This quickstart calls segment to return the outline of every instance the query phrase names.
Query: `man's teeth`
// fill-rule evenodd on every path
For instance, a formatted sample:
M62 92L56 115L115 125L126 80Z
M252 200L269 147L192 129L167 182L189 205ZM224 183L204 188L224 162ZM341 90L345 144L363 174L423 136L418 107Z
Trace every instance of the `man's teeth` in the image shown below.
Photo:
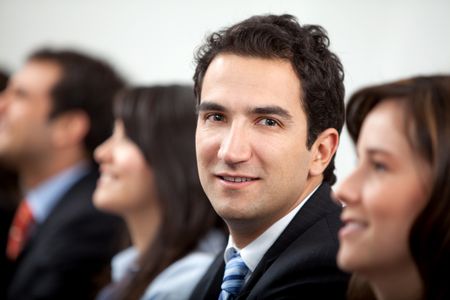
M223 179L227 181L241 183L239 182L244 182L251 181L254 179L243 177L233 177L223 176Z

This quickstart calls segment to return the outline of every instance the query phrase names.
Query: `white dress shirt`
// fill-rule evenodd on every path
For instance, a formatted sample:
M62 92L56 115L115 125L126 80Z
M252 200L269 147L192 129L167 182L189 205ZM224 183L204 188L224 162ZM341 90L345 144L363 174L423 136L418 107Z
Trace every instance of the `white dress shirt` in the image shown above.
M246 279L247 280L254 271L256 267L266 252L270 248L292 220L297 213L304 205L321 184L319 184L305 199L287 214L272 225L257 238L245 247L241 249L237 247L231 235L229 237L227 246L224 255L225 263L228 262L233 252L233 249L238 252L249 269Z

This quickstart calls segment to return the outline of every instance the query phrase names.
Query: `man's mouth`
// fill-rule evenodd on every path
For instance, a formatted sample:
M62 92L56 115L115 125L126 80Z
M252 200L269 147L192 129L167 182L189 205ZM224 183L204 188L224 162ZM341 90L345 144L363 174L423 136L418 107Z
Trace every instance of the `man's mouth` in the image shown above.
M256 180L255 178L243 177L225 176L220 176L218 177L225 181L232 182L236 183L247 182L251 181Z

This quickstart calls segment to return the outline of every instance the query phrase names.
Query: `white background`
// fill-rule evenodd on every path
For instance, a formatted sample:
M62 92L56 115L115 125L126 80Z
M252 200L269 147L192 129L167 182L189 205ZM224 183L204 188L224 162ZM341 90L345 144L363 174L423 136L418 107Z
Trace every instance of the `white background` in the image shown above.
M289 13L298 17L301 24L320 24L328 31L332 49L340 57L345 69L347 97L356 89L366 85L413 75L443 72L450 73L450 0L376 0L371 1L357 0L280 0L276 1L264 0L255 1L235 0L214 1L200 0L166 0L162 1L136 0L0 0L0 66L12 72L20 66L26 56L34 49L41 46L74 47L105 58L115 65L128 79L131 83L144 84L178 82L190 83L194 68L193 54L207 33L212 32L255 14L270 13ZM340 180L350 171L355 162L353 146L344 132L337 158L337 173Z

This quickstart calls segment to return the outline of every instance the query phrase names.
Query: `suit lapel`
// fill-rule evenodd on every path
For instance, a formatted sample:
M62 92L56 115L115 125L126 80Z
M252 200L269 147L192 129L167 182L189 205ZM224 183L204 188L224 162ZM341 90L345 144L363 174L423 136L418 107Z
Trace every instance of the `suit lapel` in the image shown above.
M98 173L92 169L88 174L84 175L62 196L60 200L53 209L45 221L41 224L36 224L32 235L25 245L14 264L15 270L14 279L10 289L11 293L15 293L19 287L26 285L32 277L37 267L42 261L47 259L47 248L53 246L48 244L48 238L52 236L54 231L57 231L61 224L61 219L67 218L70 213L75 212L79 205L83 205L81 201L91 201L88 199L76 199L76 192L87 188L93 190L95 183L94 176ZM92 181L88 186L84 181Z
M190 299L194 300L203 299L218 299L219 295L221 291L221 287L225 266L223 251L221 251L217 256L206 273L197 285L192 294L191 295Z
M331 188L328 183L322 183L321 185L299 211L274 243L265 254L255 269L248 281L244 286L237 299L246 299L248 295L256 284L266 271L285 249L308 229L312 225L322 218L329 209L332 203L330 198Z

